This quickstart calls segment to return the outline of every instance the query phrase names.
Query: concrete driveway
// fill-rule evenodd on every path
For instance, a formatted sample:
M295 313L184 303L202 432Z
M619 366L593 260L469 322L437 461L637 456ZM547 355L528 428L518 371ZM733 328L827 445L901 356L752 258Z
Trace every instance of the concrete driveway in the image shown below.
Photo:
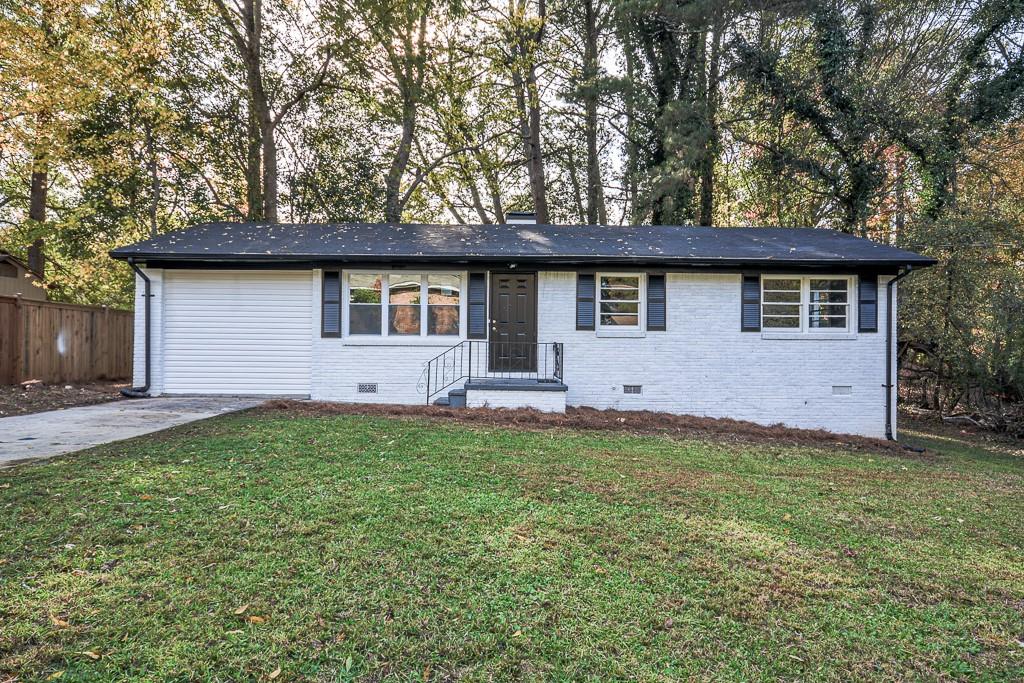
M0 418L0 466L18 460L50 457L158 431L179 425L257 406L265 400L260 398L226 397L160 397L156 398L124 400L102 404L64 409L33 414Z

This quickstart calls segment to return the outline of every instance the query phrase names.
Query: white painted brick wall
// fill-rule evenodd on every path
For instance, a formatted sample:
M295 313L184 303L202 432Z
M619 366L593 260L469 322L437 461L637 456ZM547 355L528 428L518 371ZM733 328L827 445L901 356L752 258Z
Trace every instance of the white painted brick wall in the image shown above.
M667 278L668 332L646 332L642 338L602 338L596 332L575 331L575 274L570 272L541 272L538 279L539 341L565 343L565 377L568 405L647 410L730 418L879 437L884 436L885 312L885 278L879 279L879 333L846 335L842 338L782 340L765 338L761 333L740 333L740 274L670 273ZM395 345L379 339L352 344L343 339L320 337L321 287L314 286L311 397L318 400L414 404L426 402L422 376L427 361L451 346L448 342L426 346ZM153 394L162 391L162 271L152 269L147 271L153 281ZM135 385L142 383L142 280L137 281L135 364ZM378 394L358 394L358 383L377 383ZM623 384L642 384L641 395L622 394ZM853 387L850 395L833 396L833 385Z
M311 398L315 400L346 402L365 402L395 404L409 404L426 403L425 382L425 369L428 361L452 346L451 342L412 345L380 338L354 340L338 338L325 338L321 336L322 288L317 286L312 324L313 344ZM358 393L357 388L360 383L374 383L378 385L376 394ZM318 271L316 280L321 282L322 272Z
M565 343L565 377L568 405L631 410L647 410L728 418L879 437L884 436L885 333L842 335L851 338L779 340L740 331L740 274L675 273L667 276L667 332L646 332L643 338L600 338L596 332L575 330L575 274L570 272L541 272L538 282L539 340ZM885 321L884 280L880 283L879 322ZM850 395L832 396L833 384L853 387ZM642 384L641 395L623 394L622 385Z
M428 361L452 345L402 346L379 344L352 345L339 338L321 338L318 327L314 340L311 397L315 400L401 404L426 403L424 370ZM362 383L374 383L378 385L376 394L357 393L357 386Z
M564 413L566 408L566 391L524 391L473 389L467 391L467 408L531 408L544 412Z

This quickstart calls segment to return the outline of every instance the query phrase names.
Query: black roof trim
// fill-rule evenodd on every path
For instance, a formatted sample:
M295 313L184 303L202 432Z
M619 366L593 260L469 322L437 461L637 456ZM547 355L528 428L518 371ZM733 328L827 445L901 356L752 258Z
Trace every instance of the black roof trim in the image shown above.
M819 265L874 267L930 266L935 259L831 230L806 228L716 228L681 226L603 226L515 224L491 225L390 224L347 223L321 224L209 223L112 250L112 258L145 261L203 262L227 264L280 262L405 263L483 263L668 265L706 267L805 267Z

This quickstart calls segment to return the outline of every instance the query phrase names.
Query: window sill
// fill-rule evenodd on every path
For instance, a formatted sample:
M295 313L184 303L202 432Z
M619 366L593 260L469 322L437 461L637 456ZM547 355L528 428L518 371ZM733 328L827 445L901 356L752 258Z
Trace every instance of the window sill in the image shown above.
M383 346L398 347L435 347L446 348L456 345L465 340L465 337L451 336L407 337L408 338L367 335L350 335L340 339L344 346L368 346L379 347Z
M601 338L642 338L646 336L646 331L641 329L625 329L621 330L611 329L598 329L595 333L596 337Z
M830 341L847 340L853 340L857 338L856 333L847 332L831 333L784 332L761 332L761 338L765 340L812 340L819 341L826 340Z

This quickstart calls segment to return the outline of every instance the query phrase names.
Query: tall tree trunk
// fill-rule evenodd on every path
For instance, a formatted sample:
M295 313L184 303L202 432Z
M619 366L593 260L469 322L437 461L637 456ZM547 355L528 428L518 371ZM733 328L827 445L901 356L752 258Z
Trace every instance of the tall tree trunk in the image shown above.
M641 47L645 50L647 64L650 68L655 91L655 127L649 131L651 151L647 168L663 175L670 171L666 167L668 152L666 145L667 131L662 130L662 118L672 102L685 94L688 86L688 76L683 69L675 35L667 26L660 22L647 27L641 38ZM672 216L680 208L673 205L674 194L664 184L660 187L655 185L651 188L649 202L651 209L651 220L653 224L662 224L673 221Z
M247 104L247 146L246 169L247 200L246 219L250 221L257 221L263 218L262 165L261 151L262 137L253 104L250 100Z
M585 132L587 151L587 196L586 219L588 224L607 224L607 218L601 174L598 138L599 127L598 116L598 90L597 81L599 74L599 36L595 0L585 0L584 5L585 35L585 44L583 70L585 114Z
M264 217L266 221L273 223L278 222L278 173L276 151L275 126L268 116L267 120L262 123L261 128L262 146Z
M499 183L498 178L493 166L485 155L477 150L475 157L481 169L487 189L490 195L491 203L491 209L494 216L494 222L502 225L505 221L505 214L500 192L501 188Z
M577 174L578 165L575 157L570 147L567 153L569 164L569 171L568 175L574 200L576 212L579 221L586 221L589 207L584 207L583 193L583 189L580 184Z
M706 124L708 128L708 135L701 161L700 174L700 226L710 226L714 225L714 197L715 181L714 172L719 150L719 135L718 120L720 65L723 30L719 13L715 10L711 24L711 46L710 55L707 61L707 72L705 92L706 108Z
M246 159L247 208L246 217L250 220L257 220L262 209L262 219L272 222L278 222L278 186L277 147L275 137L276 127L289 111L322 85L331 61L331 54L328 49L321 69L315 78L297 91L293 97L280 106L275 114L273 110L264 84L262 57L262 41L263 29L262 0L241 0L241 4L233 1L230 10L226 0L214 0L215 7L236 48L245 67L248 107L247 130L248 141Z
M546 195L546 188L540 131L541 118L535 68L531 66L525 80L517 74L514 78L520 107L520 131L523 141L524 155L537 222L543 224L550 223Z
M246 165L247 201L247 219L254 220L262 219L277 223L278 215L276 144L274 140L274 131L276 124L264 86L261 57L263 24L262 19L262 0L243 0L241 6L234 5L230 10L224 0L215 0L216 7L234 43L245 68L248 110L247 123L247 135L248 139ZM236 24L235 16L240 16L241 28Z
M48 175L46 161L41 159L34 162L31 177L29 218L33 221L44 222L46 218L46 205L48 190ZM45 259L44 255L45 241L43 237L36 237L28 249L27 258L27 265L44 280L45 274Z
M47 162L43 156L36 156L33 161L33 166L31 174L30 200L29 217L31 221L46 222L46 206L48 191L48 177Z
M463 182L470 192L472 204L480 223L485 224L492 223L486 212L480 192L475 179L473 178L470 170L460 163L459 168L459 173Z
M30 181L29 220L40 224L46 222L46 208L48 196L48 174L50 142L47 138L50 120L48 112L44 111L37 113ZM41 236L37 236L27 250L27 265L38 275L41 280L45 280L45 239ZM41 27L48 43L52 47L52 34L50 22L50 9L47 3L42 3Z
M550 223L548 206L546 196L546 186L541 134L541 107L535 66L530 67L527 83L530 95L529 114L530 127L528 142L530 152L529 159L531 186L534 202L537 222L541 224Z
M423 95L424 80L426 73L426 46L428 23L428 12L424 9L415 22L407 26L407 31L402 38L403 52L400 57L389 52L399 81L402 98L401 136L385 180L385 221L397 223L401 221L410 190L402 194L401 183L408 167L417 126L418 107Z
M539 0L538 5L539 26L536 30L520 37L516 50L519 59L513 70L513 80L520 117L520 131L523 141L525 163L527 170L537 223L546 224L550 222L547 202L541 131L541 106L538 87L537 68L534 52L542 44L546 13L546 0ZM519 71L525 67L524 72Z
M252 108L259 131L262 171L263 219L274 224L278 221L278 178L276 152L276 143L274 137L275 124L264 85L261 60L263 27L262 20L262 0L245 0L243 16L247 37L245 41L247 82Z
M634 96L632 91L635 73L635 63L636 57L631 43L624 37L623 43L627 82L631 91L626 92L625 103L625 128L626 132L625 147L625 176L624 180L626 207L623 212L623 220L635 224L640 222L641 218L637 198L638 149L635 140L637 126Z
M414 100L410 95L406 95L403 107L402 131L398 146L392 159L385 181L385 221L395 223L401 222L404 207L401 200L401 182L407 168L411 153L412 144L415 133L417 108Z
M48 194L48 172L47 143L44 132L47 125L47 118L46 114L40 114L37 118L36 142L32 162L30 184L29 219L34 222L41 223L46 222L46 209ZM45 275L45 258L44 254L45 240L41 237L36 237L28 249L27 258L28 266L43 279Z
M278 186L277 147L275 137L276 127L287 113L323 84L332 56L328 51L320 71L315 78L302 88L274 114L264 84L262 57L262 39L263 29L262 0L242 0L242 4L233 3L230 10L225 0L214 0L216 8L245 67L248 102L246 175L247 189L247 220L257 220L262 209L262 219L272 222L278 222ZM236 20L241 17L241 29Z
M477 172L489 197L490 203L490 209L493 215L493 222L497 224L504 224L504 213L500 195L500 185L494 169L495 165L488 154L482 150L480 146L474 146L470 152L470 157L475 164L475 170L468 158L459 164L459 169L464 183L470 190L474 208L481 222L485 224L492 222L484 205L484 198L472 174ZM468 125L462 124L462 134L466 140L474 140L474 134Z

